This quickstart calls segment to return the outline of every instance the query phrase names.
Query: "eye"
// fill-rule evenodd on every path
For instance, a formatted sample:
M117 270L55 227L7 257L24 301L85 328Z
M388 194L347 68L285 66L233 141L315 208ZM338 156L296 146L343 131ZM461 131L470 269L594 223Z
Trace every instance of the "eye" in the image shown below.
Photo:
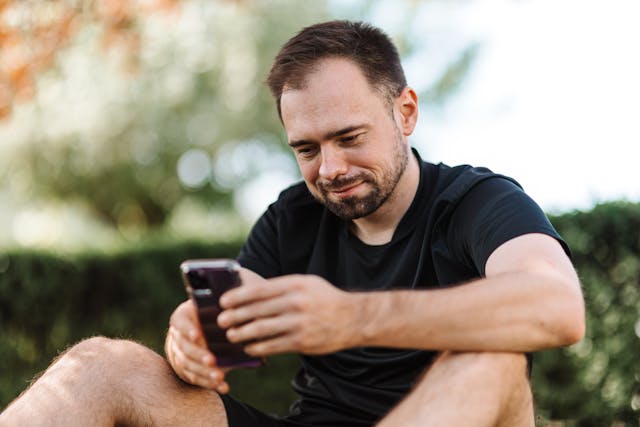
M346 136L340 138L340 142L346 144L350 144L358 141L363 134L364 133L357 133L359 134L355 134Z
M312 158L315 154L317 150L313 147L309 146L301 146L296 149L296 155L301 158L306 159Z

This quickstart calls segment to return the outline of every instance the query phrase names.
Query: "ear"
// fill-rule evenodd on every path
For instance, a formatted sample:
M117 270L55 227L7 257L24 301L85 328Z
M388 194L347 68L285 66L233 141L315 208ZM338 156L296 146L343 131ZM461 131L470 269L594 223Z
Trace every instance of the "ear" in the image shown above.
M418 98L416 92L411 88L407 86L403 90L400 95L395 100L396 111L400 114L396 114L396 120L399 128L404 136L408 136L412 134L416 125L418 117Z

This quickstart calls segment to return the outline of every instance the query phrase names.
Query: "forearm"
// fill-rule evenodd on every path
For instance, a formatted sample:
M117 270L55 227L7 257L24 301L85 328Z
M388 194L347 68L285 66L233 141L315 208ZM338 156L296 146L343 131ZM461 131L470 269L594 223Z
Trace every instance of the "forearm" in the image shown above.
M552 276L545 273L506 273L453 288L430 290L417 290L359 293L352 294L355 306L360 307L361 345L440 350L494 351L530 351L567 345L577 341L583 334L584 309L579 289L561 276Z

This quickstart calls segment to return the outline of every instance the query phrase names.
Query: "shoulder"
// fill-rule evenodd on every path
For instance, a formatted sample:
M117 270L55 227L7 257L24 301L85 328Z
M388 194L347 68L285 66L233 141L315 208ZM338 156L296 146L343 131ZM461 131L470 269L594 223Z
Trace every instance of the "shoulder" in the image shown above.
M514 179L504 175L498 174L485 167L478 167L466 165L451 166L441 163L430 167L435 169L437 178L434 183L436 191L439 197L449 202L455 203L459 201L483 182L482 188L487 186L483 184L491 183L491 187L498 187L521 190L521 186Z
M522 191L521 186L513 179L507 176L495 173L486 167L477 167L465 164L456 166L451 166L441 163L437 164L422 162L421 166L422 180L427 184L423 187L432 201L431 206L435 218L442 219L451 215L461 202L474 193L485 195L489 192L516 191Z
M436 200L440 207L440 212L449 219L453 215L464 219L463 223L478 223L485 218L496 218L500 212L522 218L525 212L532 212L534 216L545 215L540 208L525 192L520 184L511 177L496 173L485 167L475 167L468 165L463 165L452 167L443 164L433 165L437 170L437 179L434 184L437 192Z

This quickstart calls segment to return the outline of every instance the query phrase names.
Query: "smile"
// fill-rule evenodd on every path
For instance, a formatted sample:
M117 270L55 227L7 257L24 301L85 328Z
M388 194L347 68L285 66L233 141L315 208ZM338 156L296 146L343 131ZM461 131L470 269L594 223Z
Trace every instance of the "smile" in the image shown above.
M332 193L340 197L346 197L351 195L362 183L363 182L358 182L358 183L341 188L337 189L334 189L328 190Z

